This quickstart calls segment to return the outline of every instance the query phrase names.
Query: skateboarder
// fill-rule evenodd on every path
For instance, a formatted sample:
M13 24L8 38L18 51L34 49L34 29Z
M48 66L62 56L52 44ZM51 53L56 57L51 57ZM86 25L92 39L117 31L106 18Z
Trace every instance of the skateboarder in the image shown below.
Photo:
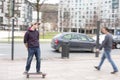
M30 26L32 27L29 27L24 36L24 43L28 51L28 56L26 64L25 71L24 73L27 74L29 71L31 66L31 62L33 58L34 54L36 58L36 72L39 73L40 73L40 68L41 64L40 55L41 53L40 52L39 39L39 32L37 30L40 24L41 23L35 22L37 23L34 23Z

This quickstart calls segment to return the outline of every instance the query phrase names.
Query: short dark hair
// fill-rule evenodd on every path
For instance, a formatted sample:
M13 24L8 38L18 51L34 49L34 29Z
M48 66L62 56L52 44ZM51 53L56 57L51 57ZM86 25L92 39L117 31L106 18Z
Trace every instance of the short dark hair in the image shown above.
M105 30L109 32L110 31L108 27L103 27Z
M34 25L38 24L39 25L41 24L37 22L35 23L34 24Z

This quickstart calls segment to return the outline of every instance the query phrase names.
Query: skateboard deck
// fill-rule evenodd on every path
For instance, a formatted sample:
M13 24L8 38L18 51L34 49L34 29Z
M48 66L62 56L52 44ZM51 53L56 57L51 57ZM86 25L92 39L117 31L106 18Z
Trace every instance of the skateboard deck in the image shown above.
M37 73L32 72L28 73L25 74L27 79L28 77L29 79L30 75L41 75L43 79L44 77L45 79L46 74L44 73Z

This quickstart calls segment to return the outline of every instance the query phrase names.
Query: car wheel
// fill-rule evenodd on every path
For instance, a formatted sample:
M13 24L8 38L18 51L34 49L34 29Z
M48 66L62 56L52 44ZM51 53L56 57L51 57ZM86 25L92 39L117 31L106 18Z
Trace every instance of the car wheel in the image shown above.
M119 49L120 48L120 44L116 44L116 48Z
M60 46L58 50L61 54L62 51L62 47Z
M96 46L92 48L92 52L95 53L96 51Z

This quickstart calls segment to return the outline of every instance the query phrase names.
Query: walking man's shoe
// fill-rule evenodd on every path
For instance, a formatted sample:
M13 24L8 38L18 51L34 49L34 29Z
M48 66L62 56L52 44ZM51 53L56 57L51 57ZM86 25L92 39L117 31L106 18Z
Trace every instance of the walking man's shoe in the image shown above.
M99 66L94 66L95 69L99 70L101 69L97 67Z
M111 74L114 74L118 72L119 71L115 71L111 72Z

